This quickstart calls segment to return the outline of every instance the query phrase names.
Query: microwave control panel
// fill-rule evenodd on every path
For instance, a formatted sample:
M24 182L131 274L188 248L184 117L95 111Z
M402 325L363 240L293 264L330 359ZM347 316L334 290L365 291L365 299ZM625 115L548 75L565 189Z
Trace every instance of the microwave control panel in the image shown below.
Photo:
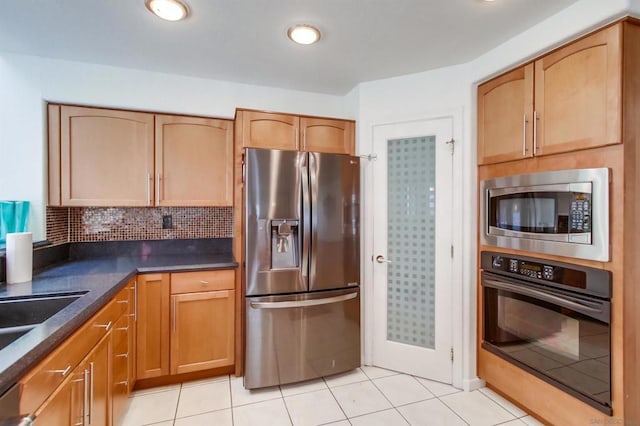
M591 194L583 193L572 193L569 216L569 233L587 233L591 232Z

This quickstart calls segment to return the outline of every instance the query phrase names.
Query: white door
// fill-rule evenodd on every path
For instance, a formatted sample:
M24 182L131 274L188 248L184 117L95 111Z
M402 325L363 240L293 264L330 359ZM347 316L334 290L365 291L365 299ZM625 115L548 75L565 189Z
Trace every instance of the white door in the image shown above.
M443 118L374 127L373 138L373 151L377 158L372 164L373 224L373 327L374 331L372 361L377 366L447 383L452 383L452 248L452 167L453 161L452 118Z

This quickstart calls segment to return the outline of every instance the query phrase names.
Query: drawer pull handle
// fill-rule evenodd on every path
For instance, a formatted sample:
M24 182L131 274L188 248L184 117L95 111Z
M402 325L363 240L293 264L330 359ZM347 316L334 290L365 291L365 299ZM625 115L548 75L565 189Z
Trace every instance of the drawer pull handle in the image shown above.
M205 280L200 280L199 282L204 285L209 284L209 282Z
M128 330L128 326L126 327L120 327L115 329L115 330L122 331L126 331Z
M120 381L122 382L117 382L116 385L121 385L129 387L128 386L128 381Z
M126 353L122 353L124 354L118 354L114 356L117 358L128 358L128 354Z
M110 320L106 325L102 324L95 324L94 326L98 328L105 328L106 331L109 331L111 327L112 323Z
M116 302L119 304L127 304L130 302L127 300L120 300Z
M62 377L66 377L67 375L71 370L72 366L70 365L68 365L65 369L61 370L49 370L50 373L58 373L62 375Z

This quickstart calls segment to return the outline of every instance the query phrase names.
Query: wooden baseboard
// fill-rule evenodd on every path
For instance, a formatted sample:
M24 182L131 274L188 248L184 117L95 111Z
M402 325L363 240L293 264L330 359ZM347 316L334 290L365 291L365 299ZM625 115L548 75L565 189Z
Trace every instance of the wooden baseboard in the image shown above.
M196 380L199 380L229 374L234 374L235 370L235 365L222 367L206 370L175 375L165 376L153 378L137 380L134 386L134 390L146 389L161 386Z

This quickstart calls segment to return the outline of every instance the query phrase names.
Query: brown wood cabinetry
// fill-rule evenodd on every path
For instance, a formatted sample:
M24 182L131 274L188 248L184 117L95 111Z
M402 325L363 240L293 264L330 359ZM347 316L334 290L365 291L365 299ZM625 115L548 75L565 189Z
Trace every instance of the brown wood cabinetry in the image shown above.
M509 72L478 87L478 164L486 164L514 160L532 156L533 80L533 64L529 64Z
M178 374L232 365L234 361L234 290L224 290L172 295L173 306L172 311L171 360L171 374ZM232 280L229 285L233 286Z
M349 154L353 155L355 151L355 123L351 121L328 119L305 117L300 117L300 123L302 134L302 151L318 152L342 154Z
M238 111L238 115L235 119L240 120L242 129L243 139L243 147L288 150L299 150L299 117L291 115L270 113L254 111Z
M155 115L156 179L156 205L163 206L232 206L233 152L232 122L228 120L220 120L194 117Z
M49 104L49 204L53 206L232 206L233 126L231 121L182 116L156 115L151 113Z
M482 84L478 88L478 164L482 165L526 158L532 156L546 155L621 143L622 99L621 85L622 77L622 24L616 24L565 46L530 63Z
M137 361L136 378L143 379L169 375L169 300L170 296L169 289L169 274L146 274L138 276L137 299L137 344L136 357Z
M49 109L60 110L56 114L59 118L59 122L53 121L50 116L50 141L59 147L59 179L50 178L52 184L59 180L60 188L59 204L67 206L145 206L149 204L149 180L153 171L154 119L152 114L84 107L51 105ZM56 158L50 158L50 162L56 162ZM51 148L50 154L57 151ZM49 202L56 205L55 199Z
M640 266L637 260L640 254L640 219L635 201L640 197L640 151L639 147L640 81L636 76L640 74L640 20L626 19L558 49L533 62L535 78L535 108L538 112L536 142L532 142L533 156L507 163L488 154L481 141L481 85L478 98L478 150L478 181L519 174L582 168L606 168L610 169L609 232L612 258L607 263L555 256L542 253L523 253L517 250L500 248L501 252L521 254L604 269L611 272L612 283L611 326L611 394L613 415L609 416L484 349L478 339L478 376L494 389L510 398L547 424L580 425L587 423L624 423L640 417L640 369L637 361L640 354L640 336L637 332L640 308L640 287L636 285L640 276ZM478 273L478 336L482 336L483 294ZM496 251L496 247L479 244L479 251Z
M246 148L256 148L310 151L353 155L355 151L355 122L346 120L310 117L245 110L236 110L236 127L239 131L237 136L239 145Z
M121 369L115 361L122 348L128 341L128 319L129 289L125 288L101 310L23 378L18 382L21 388L20 405L21 412L36 414L36 425L106 425L117 424L123 412L123 396L125 403L129 388L125 386L123 395L114 392L113 380L121 375Z
M138 365L137 378L141 379L180 374L234 365L235 323L235 274L233 270L222 270L167 274L152 274L140 276L138 280Z
M110 361L112 348L110 336L106 335L101 341L91 352L81 366L81 369L85 371L85 380L88 380L87 386L88 390L88 397L84 408L87 425L104 426L109 425L111 420L110 400L111 394L111 386L109 379L111 365Z

